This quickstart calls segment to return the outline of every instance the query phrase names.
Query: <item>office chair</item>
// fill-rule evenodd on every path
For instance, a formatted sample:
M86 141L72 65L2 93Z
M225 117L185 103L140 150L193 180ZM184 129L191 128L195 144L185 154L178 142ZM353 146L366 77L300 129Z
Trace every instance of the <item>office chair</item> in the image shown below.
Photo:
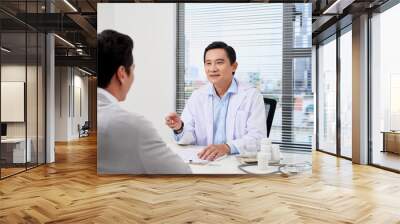
M264 101L266 113L267 120L266 118L267 130L267 136L268 138L272 127L273 120L276 108L277 102L276 100L267 98L264 98Z
M79 138L84 136L88 136L90 134L88 133L90 128L89 121L85 121L84 125L80 127L80 125L78 124Z

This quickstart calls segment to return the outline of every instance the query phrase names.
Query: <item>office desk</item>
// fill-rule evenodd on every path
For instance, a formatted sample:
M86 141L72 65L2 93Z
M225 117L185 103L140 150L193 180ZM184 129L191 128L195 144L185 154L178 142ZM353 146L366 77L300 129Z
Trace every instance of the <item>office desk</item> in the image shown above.
M398 131L384 131L380 133L383 133L383 152L390 152L398 154L400 154L400 132Z
M240 163L236 155L230 155L218 161L213 161L206 164L189 164L192 170L193 174L247 174L238 168ZM281 152L283 158L284 158L283 162L288 161L291 163L300 163L309 162L311 165L312 158L311 153L307 153L295 152L297 153L289 152ZM257 165L251 166L244 168L249 172L257 174L266 174L278 171L278 166L269 166L267 170L263 171L259 170L258 169ZM180 146L171 142L168 146L176 153L180 150L188 150L195 149L204 148L204 146Z
M32 161L31 160L31 145L32 143L30 138L26 138L28 143L25 152L25 138L8 138L6 139L2 139L1 142L1 156L4 161L5 159L5 163L25 163L26 157L28 162Z

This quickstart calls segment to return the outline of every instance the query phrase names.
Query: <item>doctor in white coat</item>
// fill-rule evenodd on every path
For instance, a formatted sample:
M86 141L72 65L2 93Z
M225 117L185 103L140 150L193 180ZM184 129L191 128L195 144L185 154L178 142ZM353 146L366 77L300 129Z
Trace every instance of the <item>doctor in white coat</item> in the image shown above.
M168 148L150 122L146 120L143 116L129 112L122 108L119 102L124 100L134 80L134 68L132 52L133 46L133 41L129 36L110 30L104 30L98 37L98 87L97 93L98 107L97 158L97 169L99 174L186 174L191 173L189 166L182 161L179 157Z
M174 112L169 114L165 119L166 124L174 131L174 136L178 143L185 144L194 144L208 146L197 155L202 159L213 160L227 154L234 154L243 153L250 148L248 143L252 144L267 136L266 125L266 115L263 97L259 91L255 88L246 83L241 82L234 78L234 74L237 68L236 55L234 49L223 42L213 42L204 50L204 67L209 83L193 92L186 104L181 118Z

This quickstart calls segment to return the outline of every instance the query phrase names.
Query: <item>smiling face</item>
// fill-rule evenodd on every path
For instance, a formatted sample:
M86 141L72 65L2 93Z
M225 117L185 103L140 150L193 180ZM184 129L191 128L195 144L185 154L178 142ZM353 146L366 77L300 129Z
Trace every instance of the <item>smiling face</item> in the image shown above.
M237 64L236 62L232 64L230 63L229 59L225 50L221 48L213 49L207 51L205 57L205 61L204 66L208 81L212 83L214 86L223 87L230 84L233 78L233 74L237 68Z

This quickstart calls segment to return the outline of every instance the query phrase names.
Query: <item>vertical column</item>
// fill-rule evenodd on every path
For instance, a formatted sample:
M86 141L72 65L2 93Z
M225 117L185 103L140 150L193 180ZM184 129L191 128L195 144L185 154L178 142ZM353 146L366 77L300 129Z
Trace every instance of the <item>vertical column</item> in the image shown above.
M46 163L51 163L55 161L55 147L54 143L55 129L55 47L54 36L51 32L46 35L46 97ZM50 1L46 1L46 6L47 12L53 12L54 9Z
M318 100L317 81L318 61L318 54L317 56L318 50L316 45L313 45L312 48L312 63L311 61L312 67L312 90L314 96L315 96L313 102L315 106L314 113L315 113L313 122L314 124L313 133L312 146L312 150L314 150L318 149L317 142L318 142L317 137L317 132L318 134L317 127L318 127L317 120L317 115L318 111L317 109L318 105L317 104Z
M352 71L353 75L352 80L352 93L353 97L352 104L353 111L352 112L352 145L353 149L352 154L352 159L354 163L361 164L368 164L368 85L368 16L365 14L353 20L352 28L353 32L352 37Z
M341 91L340 87L341 79L341 75L340 48L340 39L341 33L339 25L337 23L336 32L336 154L337 156L341 156L341 107L341 99L340 95Z
M97 81L96 77L90 76L88 79L88 102L89 106L88 111L89 111L88 118L90 125L91 132L92 131L97 131Z

